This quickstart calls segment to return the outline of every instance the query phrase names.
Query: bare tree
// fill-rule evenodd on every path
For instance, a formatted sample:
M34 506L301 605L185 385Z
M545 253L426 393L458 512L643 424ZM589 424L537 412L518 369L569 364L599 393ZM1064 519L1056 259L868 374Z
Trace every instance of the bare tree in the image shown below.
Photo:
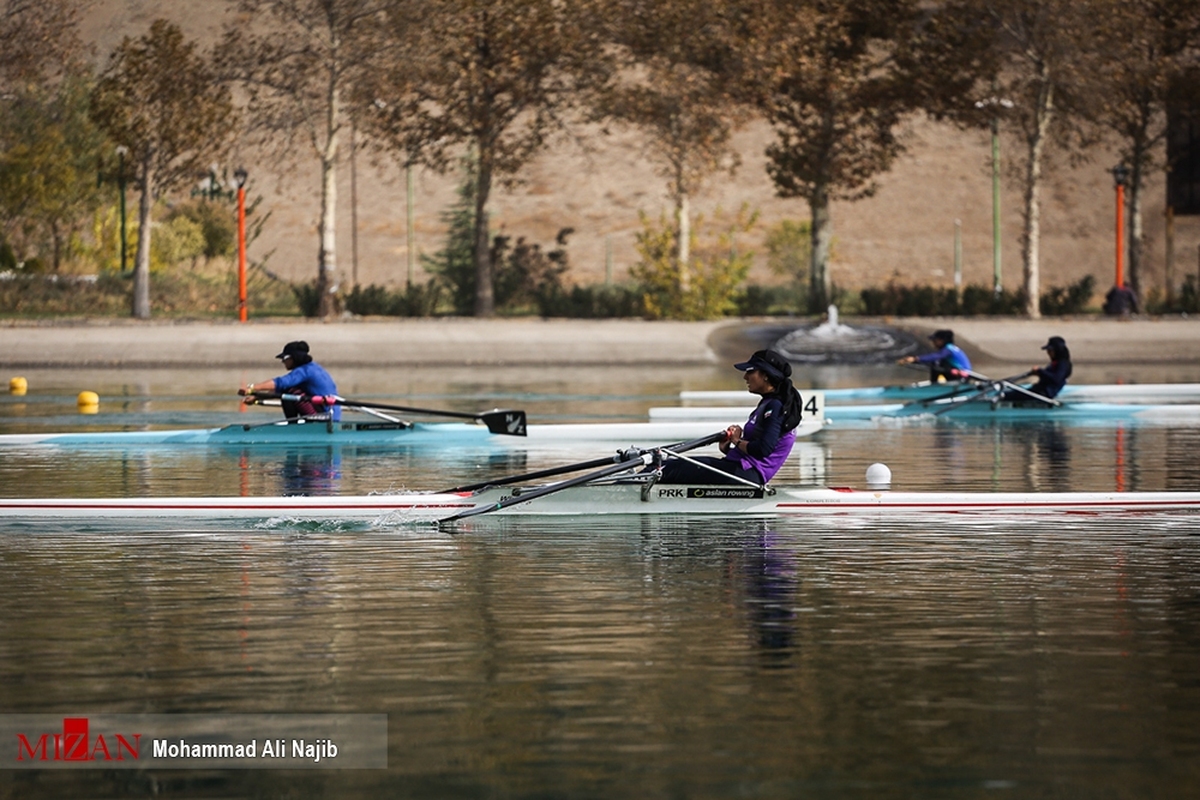
M381 55L362 45L382 21L383 0L238 0L239 19L228 26L220 49L222 72L247 92L248 131L262 143L279 145L277 152L292 153L297 138L303 139L321 164L321 191L317 271L318 315L327 318L340 310L335 231L337 165L342 129L349 121L344 101L367 64Z
M581 101L583 90L605 70L606 58L592 0L391 0L386 32L405 54L377 72L371 90L379 112L366 118L368 133L404 155L406 160L445 171L466 148L475 160L474 258L476 266L474 314L484 317L494 314L494 278L490 252L487 209L494 181L515 182L520 171L563 123L562 115Z
M133 316L147 320L151 314L149 290L152 204L159 195L203 173L207 165L221 155L232 130L234 115L228 89L218 81L209 61L196 52L196 43L186 41L180 28L162 19L154 21L147 35L135 40L126 37L111 54L93 95L91 112L94 120L116 144L128 147L136 173L135 180L140 192L138 241L134 269Z

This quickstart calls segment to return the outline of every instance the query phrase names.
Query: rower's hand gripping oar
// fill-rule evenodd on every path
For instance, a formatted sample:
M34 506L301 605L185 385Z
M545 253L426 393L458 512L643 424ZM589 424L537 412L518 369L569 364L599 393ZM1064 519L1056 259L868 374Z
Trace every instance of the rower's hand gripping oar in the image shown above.
M348 408L368 411L372 409L393 411L442 417L468 419L479 421L486 425L491 433L504 435L527 436L526 413L522 410L496 409L478 413L448 411L352 400L335 395L309 397L317 405L329 405L336 404ZM291 396L272 393L256 392L246 398L247 403L260 402L265 399L278 399Z
M557 492L570 487L581 485L631 469L635 466L647 464L647 459L653 459L658 448L632 449L620 455L621 460L602 469L562 481L508 496L493 504L470 508L438 521L439 524L479 515L506 508ZM728 435L726 430L721 431L671 448L676 452L681 452L721 441Z

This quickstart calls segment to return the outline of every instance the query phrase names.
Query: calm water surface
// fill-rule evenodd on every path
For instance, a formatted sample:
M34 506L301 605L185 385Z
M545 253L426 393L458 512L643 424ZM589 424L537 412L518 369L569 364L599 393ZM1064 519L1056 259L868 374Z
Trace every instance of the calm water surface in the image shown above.
M1200 783L1200 517L1152 515L1128 518L1052 517L1033 520L680 519L476 520L453 535L429 528L361 529L274 527L190 530L186 525L97 531L0 527L0 711L64 713L249 712L388 712L389 769L363 772L0 773L7 796L568 797L1172 798L1193 796ZM799 446L785 480L861 485L866 465L884 460L902 489L1200 489L1200 429L1163 427L977 427L937 424L825 431ZM480 449L474 452L13 451L0 460L0 492L7 496L341 493L438 486L603 455L591 450ZM508 405L526 408L532 421L642 419L648 406L673 404L681 388L737 388L725 371L554 370L490 374L433 388L436 375L397 377L371 394L397 402L471 409ZM106 397L96 428L220 423L238 415L225 390L240 376L215 375L212 390L183 375L151 372L132 385L98 372L92 385L57 385L40 375L29 398L0 402L0 433L81 427L73 396L86 387ZM342 391L367 395L351 374Z

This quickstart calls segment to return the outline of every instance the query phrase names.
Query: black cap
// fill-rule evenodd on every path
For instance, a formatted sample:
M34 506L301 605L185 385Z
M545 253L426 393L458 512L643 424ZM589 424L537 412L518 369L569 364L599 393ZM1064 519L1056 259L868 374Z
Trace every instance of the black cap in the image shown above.
M286 344L283 349L275 358L281 359L290 356L294 358L300 355L308 355L309 351L309 345L304 341L293 341Z
M932 340L936 339L944 342L948 344L954 342L954 334L952 330L946 329L940 329L931 334L928 338Z
M1066 345L1065 340L1059 336L1054 336L1049 338L1048 343L1039 349L1048 350L1064 348Z
M760 369L777 383L790 377L792 373L791 364L782 355L770 350L761 350L756 352L745 362L738 363L733 366L739 370L746 371L752 369Z

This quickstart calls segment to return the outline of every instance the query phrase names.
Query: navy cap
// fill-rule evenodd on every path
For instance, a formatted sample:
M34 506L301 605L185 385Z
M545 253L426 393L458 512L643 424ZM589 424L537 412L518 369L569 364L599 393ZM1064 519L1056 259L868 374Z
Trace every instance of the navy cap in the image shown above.
M777 383L790 377L792 373L792 366L782 355L770 350L761 350L756 352L745 362L738 363L733 366L739 370L746 371L752 369L760 369Z
M289 356L294 357L301 355L308 355L309 351L309 345L304 341L293 341L286 344L283 349L275 358L282 359Z

